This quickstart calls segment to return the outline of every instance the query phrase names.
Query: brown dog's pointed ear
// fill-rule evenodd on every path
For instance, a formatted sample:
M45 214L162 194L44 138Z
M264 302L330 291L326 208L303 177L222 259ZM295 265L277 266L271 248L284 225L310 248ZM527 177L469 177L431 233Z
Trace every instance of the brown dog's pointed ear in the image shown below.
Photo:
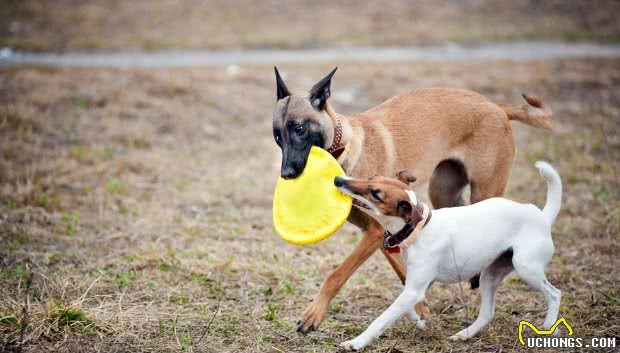
M396 178L402 182L408 185L411 183L415 182L417 179L416 177L411 174L408 170L402 170L396 174Z
M277 92L277 100L287 97L291 95L291 92L289 91L281 77L277 67L274 66L275 76L276 76Z
M331 93L331 78L339 67L335 67L331 72L311 88L309 95L311 105L317 110L320 111L324 109L326 101L330 97Z

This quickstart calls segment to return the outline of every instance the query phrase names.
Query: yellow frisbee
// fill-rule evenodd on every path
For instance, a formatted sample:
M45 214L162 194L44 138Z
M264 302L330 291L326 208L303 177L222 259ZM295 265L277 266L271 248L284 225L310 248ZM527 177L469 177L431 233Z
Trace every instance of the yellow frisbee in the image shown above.
M294 179L286 180L280 177L277 182L274 193L273 204L273 222L276 232L291 244L306 245L318 242L328 237L337 231L348 218L352 205L352 198L340 192L334 185L334 177L345 175L344 170L333 156L323 149L313 146L310 152L305 169L301 175Z

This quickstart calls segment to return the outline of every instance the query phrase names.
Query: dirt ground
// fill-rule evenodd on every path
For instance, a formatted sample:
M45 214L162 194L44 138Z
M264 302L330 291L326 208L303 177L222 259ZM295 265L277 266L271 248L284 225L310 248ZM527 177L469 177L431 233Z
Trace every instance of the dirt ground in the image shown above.
M440 44L447 42L471 42L526 39L531 40L597 40L616 41L620 39L620 23L617 19L620 8L620 2L613 0L517 0L507 1L485 0L462 0L418 1L399 0L362 2L351 0L344 1L222 0L203 1L183 0L136 0L132 1L104 0L79 1L75 0L2 0L0 4L0 45L31 51L51 50L132 49L207 48L286 48L363 45L417 45Z
M400 284L381 255L377 253L355 273L334 301L320 331L305 336L295 333L295 324L327 274L350 252L361 233L349 225L327 240L307 248L287 244L272 231L271 197L278 171L279 151L271 136L271 115L276 93L271 66L241 66L238 71L215 67L171 70L57 69L40 66L0 69L0 345L5 351L38 352L336 352L338 343L358 335L399 294ZM616 60L581 61L366 65L341 63L332 87L334 108L344 113L367 109L402 91L429 86L463 87L483 93L495 101L521 104L520 91L538 93L555 112L557 125L551 134L514 122L518 151L507 195L543 205L546 187L532 163L543 158L557 167L564 180L564 204L553 234L557 250L548 270L549 280L563 291L561 314L569 320L578 336L620 336L617 261L620 246L619 166L620 162L620 63ZM434 285L426 296L432 315L431 331L417 331L406 321L399 322L368 350L380 352L490 352L522 350L515 336L520 319L541 323L545 309L542 297L511 274L499 291L496 320L477 337L466 343L454 343L445 339L476 317L479 294L464 285ZM332 66L297 65L281 67L291 90L306 90Z

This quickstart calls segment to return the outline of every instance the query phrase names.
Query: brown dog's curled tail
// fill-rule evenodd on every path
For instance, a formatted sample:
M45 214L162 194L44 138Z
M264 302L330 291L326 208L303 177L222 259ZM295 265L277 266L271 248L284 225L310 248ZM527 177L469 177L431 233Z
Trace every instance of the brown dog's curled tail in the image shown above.
M524 104L518 107L516 107L505 105L499 105L502 110L507 114L509 120L517 120L532 126L542 128L548 130L552 130L553 120L553 114L550 108L544 107L541 99L536 96L523 93L522 95L528 104Z

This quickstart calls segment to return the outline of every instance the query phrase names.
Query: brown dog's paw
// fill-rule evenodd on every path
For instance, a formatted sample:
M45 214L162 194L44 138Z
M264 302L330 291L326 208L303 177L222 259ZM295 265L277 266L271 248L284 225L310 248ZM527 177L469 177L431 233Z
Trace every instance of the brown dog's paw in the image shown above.
M420 302L415 305L415 310L418 315L422 319L429 319L431 316L430 311L424 302Z
M297 332L304 334L317 330L322 321L326 311L326 306L322 305L319 303L314 302L304 311L303 318L298 323Z

